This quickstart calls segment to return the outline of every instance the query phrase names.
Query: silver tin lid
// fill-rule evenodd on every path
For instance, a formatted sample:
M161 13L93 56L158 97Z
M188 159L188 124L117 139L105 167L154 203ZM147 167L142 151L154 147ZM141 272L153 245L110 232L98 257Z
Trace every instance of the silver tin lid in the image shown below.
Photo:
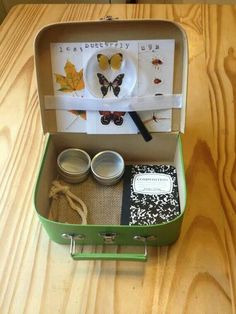
M121 178L124 172L125 166L124 160L123 159L121 155L114 151L112 151L106 150L108 151L103 151L94 156L91 163L91 170L95 179L100 183L106 185L112 185L118 182Z
M80 149L74 148L68 148L70 149L63 150L58 156L57 161L57 165L58 171L61 176L64 180L68 182L75 183L84 181L87 177L88 176L91 164L91 159L87 152L84 151Z

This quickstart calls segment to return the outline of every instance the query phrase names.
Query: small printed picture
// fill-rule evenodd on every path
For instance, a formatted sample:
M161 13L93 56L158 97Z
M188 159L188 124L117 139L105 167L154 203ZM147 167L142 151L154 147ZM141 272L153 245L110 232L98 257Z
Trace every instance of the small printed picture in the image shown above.
M138 59L138 96L161 94L172 94L173 90L174 61L175 41L170 39L166 40L147 40L139 42Z
M75 43L51 43L50 47L51 51L52 72L53 78L54 95L59 95L65 97L70 96L79 98L84 97L84 88L85 90L83 75L83 64L82 59L83 57L81 44ZM57 128L58 132L86 132L86 111L74 110L56 110Z
M172 114L172 110L170 109L165 109L167 110L150 111L145 111L140 113L140 116L144 124L147 128L149 132L169 132L171 131L171 127L172 119L171 120Z
M148 40L139 42L138 62L139 65L138 92L138 96L151 95L166 95L174 93L173 92L174 58L175 42L174 40ZM142 120L150 132L170 132L172 124L172 112L171 108L166 110L159 110L155 112L149 111L142 112L140 115Z

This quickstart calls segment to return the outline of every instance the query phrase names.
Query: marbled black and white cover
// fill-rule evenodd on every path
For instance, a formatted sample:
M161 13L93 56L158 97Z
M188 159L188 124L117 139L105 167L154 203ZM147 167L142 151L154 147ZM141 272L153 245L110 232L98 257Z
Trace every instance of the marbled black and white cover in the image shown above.
M130 166L126 166L124 177L123 198L122 203L121 224L126 225L154 225L168 222L180 215L180 210L177 177L176 168L171 165L134 165Z

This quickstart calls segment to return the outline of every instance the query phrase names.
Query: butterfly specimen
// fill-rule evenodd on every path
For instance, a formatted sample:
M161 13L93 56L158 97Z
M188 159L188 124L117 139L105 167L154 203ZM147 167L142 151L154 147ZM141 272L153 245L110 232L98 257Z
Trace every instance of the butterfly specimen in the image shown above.
M104 71L105 70L107 70L110 65L113 70L117 70L120 69L123 58L123 55L121 53L117 53L113 55L110 58L103 54L99 54L98 53L97 58L99 65L100 69Z
M106 96L109 90L113 90L114 95L115 95L117 98L120 92L120 86L122 85L123 77L124 79L124 74L120 74L112 81L114 82L109 82L106 78L105 76L100 73L97 73L97 76L99 80L99 82L101 86L101 90L103 97Z
M154 67L158 69L161 64L162 66L163 62L162 60L161 62L161 60L157 58L153 58L151 62Z
M103 111L99 111L100 115L102 115L101 119L101 123L104 125L106 125L110 124L111 121L113 121L115 125L119 126L123 124L123 120L122 116L126 115L125 114L125 112L117 112Z

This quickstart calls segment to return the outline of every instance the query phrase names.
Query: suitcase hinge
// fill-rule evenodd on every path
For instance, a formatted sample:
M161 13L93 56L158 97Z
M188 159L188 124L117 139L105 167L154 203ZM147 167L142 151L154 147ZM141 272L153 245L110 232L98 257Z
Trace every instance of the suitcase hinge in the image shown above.
M109 15L107 16L106 16L102 18L100 18L100 20L109 21L116 20L120 18L116 17L115 18Z

